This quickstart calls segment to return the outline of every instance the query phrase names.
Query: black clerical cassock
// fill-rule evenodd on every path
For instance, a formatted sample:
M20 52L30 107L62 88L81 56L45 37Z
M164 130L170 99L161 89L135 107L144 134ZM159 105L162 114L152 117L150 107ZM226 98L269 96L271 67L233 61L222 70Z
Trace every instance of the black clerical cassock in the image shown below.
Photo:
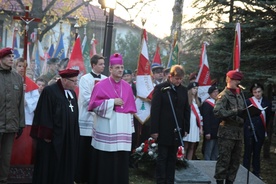
M74 91L70 89L71 95L66 95L60 80L56 81L58 82L44 88L39 99L36 110L35 111L33 123L31 131L31 136L37 140L37 144L35 156L35 163L33 177L33 184L73 184L74 179L75 167L77 157L79 135L78 112L77 98Z

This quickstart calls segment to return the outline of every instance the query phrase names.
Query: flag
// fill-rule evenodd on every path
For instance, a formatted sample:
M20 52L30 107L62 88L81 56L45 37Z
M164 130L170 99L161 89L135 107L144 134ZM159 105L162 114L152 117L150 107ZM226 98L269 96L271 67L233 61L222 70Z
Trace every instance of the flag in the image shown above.
M37 84L32 80L28 77L26 75L25 83L26 81L26 87L25 92L27 93L31 91L37 90L39 88Z
M85 35L82 42L81 49L82 47L82 51L83 53L87 40L87 36Z
M12 49L13 49L14 59L16 59L20 57L20 55L18 50L17 35L17 30L14 30L13 36L13 40Z
M241 44L241 32L240 23L238 23L236 24L235 33L233 55L233 69L235 70L239 70L240 66L240 60Z
M205 41L202 45L202 50L200 60L200 69L196 79L196 83L197 81L199 85L198 90L198 96L202 99L200 100L204 101L209 97L208 90L211 85L211 79L209 67L207 55L206 46L209 44L206 42Z
M37 29L36 29L31 33L30 38L31 39L33 43L37 40Z
M209 67L207 55L206 46L207 45L209 44L206 42L204 44L203 42L202 49L200 63L202 63L198 74L197 77L196 82L198 82L199 86L202 86L211 85L211 80Z
M85 35L83 40L82 43L82 52L84 63L86 70L87 71L91 71L90 58L90 46L89 44L91 43L87 42L87 36Z
M77 37L77 38L73 47L71 55L68 63L67 68L76 69L80 71L80 76L84 75L86 72L86 70L84 64L82 55L81 44L80 37Z
M52 43L51 42L50 48L48 50L48 54L51 59L55 50L54 48L54 44Z
M94 35L91 41L91 45L90 56L91 57L96 54L97 54L96 50L96 46L98 43L98 42L94 37Z
M37 56L40 61L44 61L45 59L45 57L43 49L40 41L38 39L34 44L32 55L32 59L35 59Z
M137 113L134 114L134 115L141 124L143 124L149 119L150 115L150 110L151 106L150 102L145 100L138 97L137 97L135 101L136 105Z
M177 40L178 34L176 31L174 35L174 40L172 45L172 49L170 55L168 63L167 68L169 68L174 65L179 64L179 48Z
M84 62L82 54L81 44L80 37L78 36L74 44L69 60L67 67L67 68L79 70L80 74L78 76L78 80L82 75L86 74L86 70L84 64ZM75 90L76 94L78 95L79 88L77 87Z
M52 56L52 58L59 58L61 60L65 58L65 52L63 40L63 33L61 33L59 37L57 45Z
M149 100L146 100L151 98L154 87L153 88L153 83L151 77L151 71L149 59L148 55L147 40L147 34L145 29L143 29L141 49L141 51L138 62L137 72L136 81L137 97L135 102L136 102L137 113L135 115L139 122L143 124L149 117L150 115L150 105Z
M35 76L40 76L41 72L41 69L43 65L45 59L44 52L42 48L42 46L39 40L36 40L36 42L34 44L32 55L32 59L36 60L35 61L36 66L35 69Z
M142 44L141 51L138 62L137 73L136 82L137 92L137 96L143 98L150 98L153 88L153 85L151 77L151 71L149 59L148 55L147 40L146 30L144 28L142 38Z
M177 40L175 44L176 45L174 45L170 59L167 67L169 68L174 65L179 64L179 48Z
M157 43L156 50L153 60L153 63L157 63L161 65L162 63L161 64L160 50L159 46Z

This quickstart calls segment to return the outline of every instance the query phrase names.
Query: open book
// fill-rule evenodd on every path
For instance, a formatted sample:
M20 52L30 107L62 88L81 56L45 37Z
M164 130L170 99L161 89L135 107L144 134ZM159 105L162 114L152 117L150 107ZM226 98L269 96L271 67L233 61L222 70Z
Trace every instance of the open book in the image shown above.
M247 114L248 116L247 112L247 108L248 110L251 117L258 116L260 115L262 111L258 108L256 107L252 104L250 105L246 108L244 109L243 109L242 113L243 117L247 118L248 117ZM264 108L264 109L265 110L267 107Z

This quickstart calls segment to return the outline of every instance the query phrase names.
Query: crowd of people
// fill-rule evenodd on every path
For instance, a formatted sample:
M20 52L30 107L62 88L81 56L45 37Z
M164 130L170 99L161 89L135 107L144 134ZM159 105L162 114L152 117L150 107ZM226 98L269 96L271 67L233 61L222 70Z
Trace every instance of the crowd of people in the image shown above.
M0 81L2 86L0 90L0 184L7 183L10 165L34 165L33 179L32 183L43 184L71 184L75 182L79 184L103 184L107 183L122 184L129 183L129 167L139 167L131 161L131 151L150 137L156 140L158 144L158 154L156 168L156 183L174 183L174 179L177 147L183 144L187 160L199 159L196 153L201 138L203 159L217 161L214 176L218 184L226 183L230 184L234 182L240 164L241 154L244 146L243 165L248 169L252 168L253 174L260 178L260 154L262 146L267 136L267 125L273 117L271 109L271 103L263 95L264 89L263 85L257 82L252 84L250 90L252 97L243 99L237 87L244 76L240 71L232 70L226 73L226 88L220 92L216 84L211 85L208 90L209 98L203 101L198 95L199 85L196 81L196 73L190 74L189 83L184 85L183 81L185 74L183 66L175 65L170 68L165 68L156 62L151 65L154 89L151 101L150 117L144 124L140 123L134 115L137 111L135 103L136 94L135 73L129 69L125 69L122 55L115 53L109 59L109 76L102 75L105 65L104 57L96 54L90 60L91 72L79 77L79 70L67 69L68 58L61 60L54 58L49 59L42 73L38 76L34 60L27 66L23 58L13 59L13 53L11 48L0 49ZM252 117L246 116L244 110L249 106L255 106L261 113ZM78 95L74 90L78 85L79 89Z

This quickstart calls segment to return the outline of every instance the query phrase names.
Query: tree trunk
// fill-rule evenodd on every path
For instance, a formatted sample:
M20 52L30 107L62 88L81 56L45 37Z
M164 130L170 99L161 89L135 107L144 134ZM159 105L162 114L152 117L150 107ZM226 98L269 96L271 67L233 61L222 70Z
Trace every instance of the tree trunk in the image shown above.
M233 22L233 14L234 4L234 0L231 0L230 2L230 6L229 19L229 23Z
M173 9L172 8L173 14L173 19L171 27L171 37L173 40L175 32L176 30L178 34L177 37L177 41L179 41L181 37L181 27L183 12L183 0L175 0L175 3Z

